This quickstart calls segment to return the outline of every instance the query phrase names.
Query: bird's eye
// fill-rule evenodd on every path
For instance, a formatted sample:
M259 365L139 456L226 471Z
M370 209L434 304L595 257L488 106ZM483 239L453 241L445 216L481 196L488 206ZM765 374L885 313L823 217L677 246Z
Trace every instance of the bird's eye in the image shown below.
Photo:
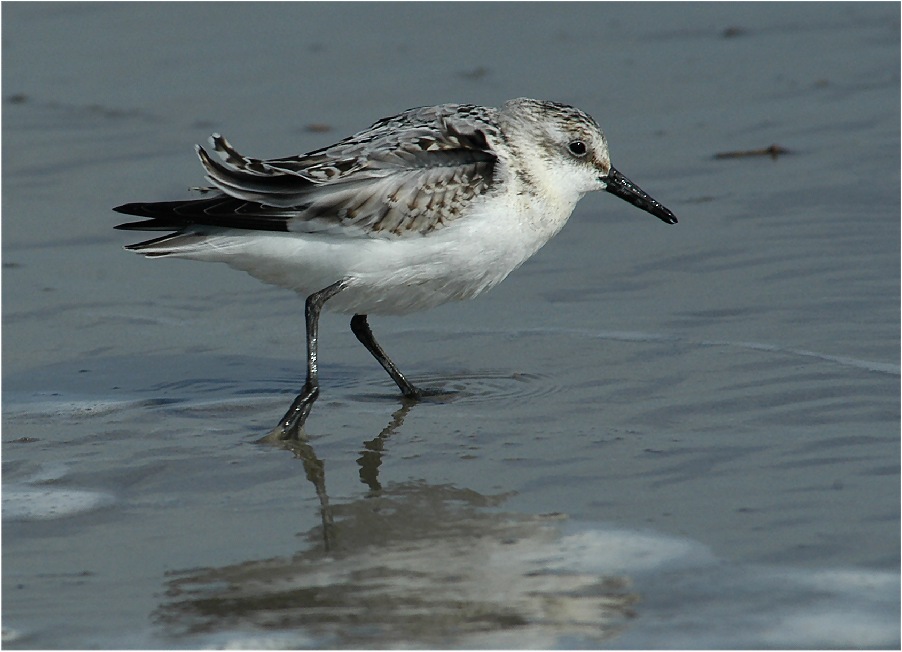
M569 152L577 157L581 157L585 156L588 150L587 145L582 140L576 140L569 143L568 148Z

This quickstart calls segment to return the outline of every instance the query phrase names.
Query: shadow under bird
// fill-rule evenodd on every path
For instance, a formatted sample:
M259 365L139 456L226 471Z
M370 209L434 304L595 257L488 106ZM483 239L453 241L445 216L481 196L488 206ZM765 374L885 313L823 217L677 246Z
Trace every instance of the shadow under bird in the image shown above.
M125 247L148 257L172 257L225 263L265 282L294 290L306 297L307 372L304 387L271 435L275 439L297 439L319 391L317 364L318 319L323 308L351 314L351 330L410 400L425 395L404 376L374 338L367 320L367 314L403 314L477 296L500 282L563 228L579 199L589 191L605 190L670 224L678 223L675 215L611 166L606 138L597 123L585 112L561 103L520 98L494 108L466 104L447 104L409 109L337 143L302 155L263 160L242 156L218 133L210 138L217 160L199 145L196 149L210 184L200 199L125 204L113 210L150 219L118 225L116 229L170 232L162 236Z

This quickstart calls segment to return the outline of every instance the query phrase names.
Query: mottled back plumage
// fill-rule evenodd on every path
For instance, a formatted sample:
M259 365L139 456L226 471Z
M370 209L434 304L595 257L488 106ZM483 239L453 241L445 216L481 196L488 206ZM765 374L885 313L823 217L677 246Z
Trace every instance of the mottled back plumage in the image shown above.
M196 148L213 190L218 191L214 197L190 201L128 204L115 209L124 213L154 218L151 222L128 223L118 228L147 230L176 229L192 224L309 233L339 231L345 236L393 237L423 235L441 228L462 216L469 202L491 189L497 157L486 138L499 136L493 117L496 110L472 105L447 104L413 109L376 122L369 128L330 146L298 156L264 160L246 157L237 152L226 139L215 133L211 139L212 148L222 161L215 160L200 145Z

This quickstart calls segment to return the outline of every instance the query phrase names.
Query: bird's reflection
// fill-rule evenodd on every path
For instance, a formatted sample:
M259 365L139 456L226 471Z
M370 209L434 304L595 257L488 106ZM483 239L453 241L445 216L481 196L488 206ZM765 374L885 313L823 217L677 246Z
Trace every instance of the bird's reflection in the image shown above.
M381 491L382 487L378 479L379 468L382 463L382 458L386 442L390 436L400 429L406 417L416 402L408 399L404 399L401 408L394 412L389 422L376 437L363 443L363 448L357 461L360 467L359 474L361 481L369 487L372 493Z
M314 486L321 507L321 543L287 558L251 560L235 565L169 574L165 601L154 611L155 621L185 645L232 647L250 644L256 647L515 647L526 642L543 641L543 647L558 647L563 643L595 646L628 626L637 598L626 578L560 567L560 517L505 514L496 510L509 496L486 496L471 490L420 481L382 485L377 477L388 439L401 428L414 403L407 402L395 411L379 434L364 443L358 460L361 481L369 487L367 494L339 505L330 503L326 489L324 465L308 441L278 442L302 461L307 480ZM320 539L318 526L308 533L308 541Z
M319 502L322 527L322 539L325 552L334 548L335 535L333 511L329 501L325 481L325 464L318 456L307 438L301 438L294 440L279 440L271 433L259 441L260 443L273 444L291 451L302 462L307 480L313 485ZM360 468L359 475L362 482L368 486L372 495L378 494L383 489L378 477L386 440L402 427L405 418L417 401L402 399L402 406L392 414L389 422L375 438L363 442L363 448L357 461Z
M325 484L325 464L316 454L311 444L305 439L279 442L282 446L292 451L296 457L302 461L307 480L313 485L320 505L320 514L322 526L322 536L324 550L328 551L333 547L334 535L334 519Z
M341 544L325 555L316 546L289 557L250 560L234 565L169 574L165 600L155 611L154 618L182 647L474 648L561 647L597 647L630 626L638 598L626 577L561 566L561 553L571 545L562 541L556 518L498 513L499 498L445 485L411 482L387 483L380 494L335 505Z

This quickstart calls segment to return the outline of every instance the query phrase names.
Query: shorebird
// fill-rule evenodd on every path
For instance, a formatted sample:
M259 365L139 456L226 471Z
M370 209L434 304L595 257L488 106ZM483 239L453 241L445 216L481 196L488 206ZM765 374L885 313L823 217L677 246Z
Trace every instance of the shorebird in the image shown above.
M495 108L466 104L451 104L414 108L380 120L367 129L327 147L296 156L264 160L242 156L218 133L209 139L218 161L201 146L195 147L211 187L199 188L206 195L190 200L124 204L113 210L149 219L117 225L117 229L171 232L125 248L153 258L172 257L225 263L270 284L292 289L305 296L307 365L305 385L271 435L277 439L298 439L319 391L317 368L318 320L323 308L351 314L351 331L384 368L407 399L420 399L425 393L406 378L373 337L367 314L404 314L456 300L471 299L495 286L561 230L584 193L603 189L670 224L678 223L675 215L612 167L604 134L593 118L579 109L560 103L519 98Z

